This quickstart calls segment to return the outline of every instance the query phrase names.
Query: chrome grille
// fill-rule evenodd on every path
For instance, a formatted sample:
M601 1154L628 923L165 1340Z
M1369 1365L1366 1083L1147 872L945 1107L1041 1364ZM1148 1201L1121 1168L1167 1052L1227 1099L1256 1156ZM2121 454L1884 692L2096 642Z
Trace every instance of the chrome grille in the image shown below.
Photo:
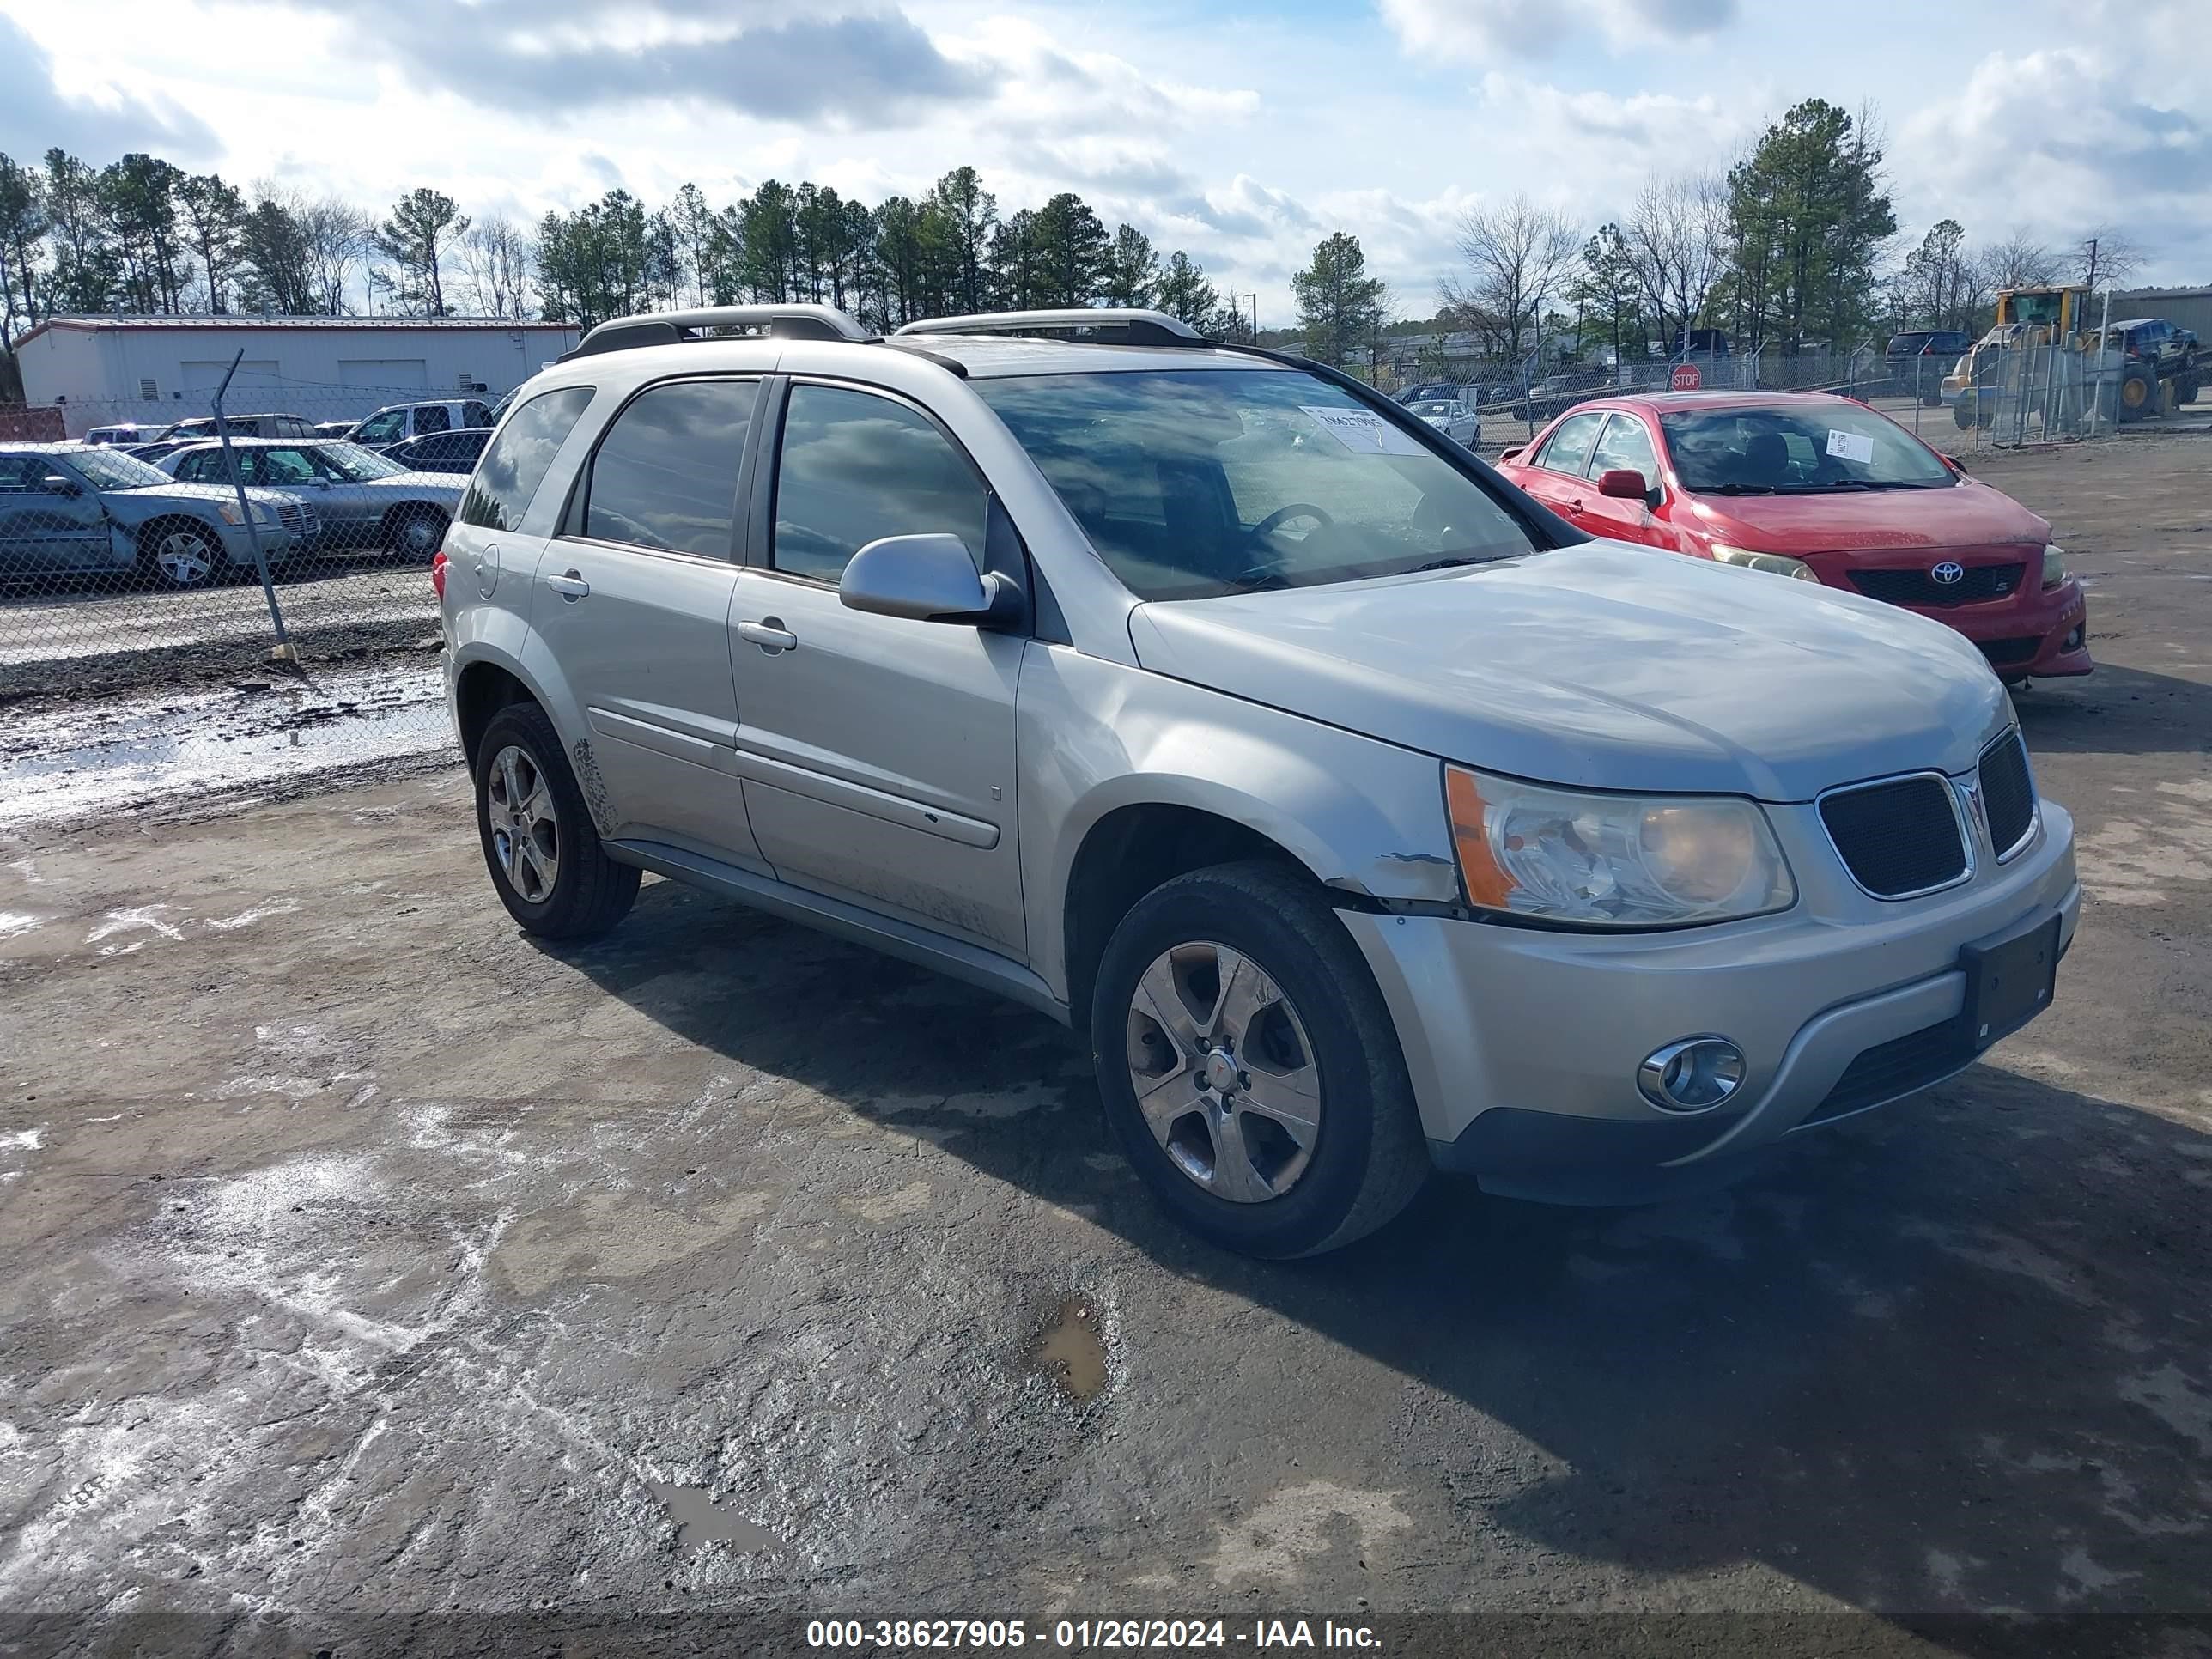
M1821 796L1818 809L1832 844L1856 882L1871 896L1899 900L1941 889L1965 878L1972 869L1952 784L1940 774L1929 773L1848 787Z
M1980 760L1979 776L1982 798L1992 844L2001 860L2016 852L2033 830L2036 808L2036 795L2020 732L2010 731L1984 751Z

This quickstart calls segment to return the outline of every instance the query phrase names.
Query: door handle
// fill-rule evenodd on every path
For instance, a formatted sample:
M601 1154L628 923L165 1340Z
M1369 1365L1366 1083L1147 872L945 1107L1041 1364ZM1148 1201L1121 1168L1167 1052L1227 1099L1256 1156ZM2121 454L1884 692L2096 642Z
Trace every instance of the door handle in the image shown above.
M760 647L765 653L774 653L795 648L799 641L795 635L784 627L780 618L770 617L757 622L744 621L735 626L740 637Z
M570 602L574 602L589 595L592 590L589 583L575 570L572 569L562 574L549 576L545 579L548 586Z
M1583 510L1584 503L1582 498L1573 498L1567 502L1566 510L1571 514L1579 514Z

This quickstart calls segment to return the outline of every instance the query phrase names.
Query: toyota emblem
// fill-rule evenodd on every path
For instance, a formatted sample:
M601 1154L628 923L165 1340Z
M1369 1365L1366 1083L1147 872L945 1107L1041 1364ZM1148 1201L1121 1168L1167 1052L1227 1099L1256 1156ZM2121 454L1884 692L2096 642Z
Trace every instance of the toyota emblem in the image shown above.
M1933 565L1929 573L1931 579L1939 585L1954 586L1962 580L1966 574L1965 568L1958 562L1946 561Z

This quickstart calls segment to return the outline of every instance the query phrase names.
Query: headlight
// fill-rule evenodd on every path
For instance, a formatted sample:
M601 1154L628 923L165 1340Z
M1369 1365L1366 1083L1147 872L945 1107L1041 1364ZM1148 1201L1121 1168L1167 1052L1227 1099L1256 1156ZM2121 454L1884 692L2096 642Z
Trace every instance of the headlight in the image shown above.
M1444 789L1462 874L1470 899L1479 908L1597 927L1675 926L1740 918L1786 908L1796 898L1793 878L1760 810L1750 802L1733 798L1601 795L1547 788L1447 765Z
M1759 570L1808 581L1818 582L1818 578L1809 565L1802 561L1784 556L1756 552L1715 542L1711 546L1712 556L1717 562L1742 568Z
M225 525L234 526L240 526L243 522L240 511L234 501L225 501L219 504L216 509L218 516Z
M2041 586L2046 590L2057 587L2065 580L2067 574L2063 548L2054 543L2045 547L2043 557Z

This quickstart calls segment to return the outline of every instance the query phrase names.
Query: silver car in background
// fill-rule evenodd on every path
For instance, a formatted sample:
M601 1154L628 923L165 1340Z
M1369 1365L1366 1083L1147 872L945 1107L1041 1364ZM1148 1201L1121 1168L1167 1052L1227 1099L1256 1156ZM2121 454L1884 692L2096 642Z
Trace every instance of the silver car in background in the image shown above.
M1620 1201L1738 1176L1780 1146L1948 1078L2047 1007L2081 906L2069 816L2039 794L2008 698L1977 648L1942 623L1850 593L1591 537L1550 513L1429 424L1343 373L1257 348L1212 345L1159 313L1088 310L933 320L883 341L828 307L749 306L605 323L527 387L487 450L437 562L448 677L490 881L519 925L545 938L586 939L615 926L653 871L992 988L1082 1032L1108 1120L1137 1174L1178 1218L1224 1246L1271 1257L1328 1250L1382 1224L1438 1165L1517 1196Z
M466 488L465 477L412 471L357 445L343 441L234 440L232 446L246 483L292 492L313 503L322 526L318 548L386 546L411 559L427 561L436 550ZM158 463L161 470L182 480L216 483L228 477L220 445L205 443L167 453Z
M1480 426L1477 416L1464 402L1455 399L1420 399L1407 404L1408 411L1455 442L1462 444L1472 450L1480 443Z
M180 482L115 447L71 444L0 444L0 575L132 571L167 586L186 588L254 570L253 545L234 488ZM254 488L245 492L264 556L274 563L292 557L313 538L319 528L313 509L296 494Z

